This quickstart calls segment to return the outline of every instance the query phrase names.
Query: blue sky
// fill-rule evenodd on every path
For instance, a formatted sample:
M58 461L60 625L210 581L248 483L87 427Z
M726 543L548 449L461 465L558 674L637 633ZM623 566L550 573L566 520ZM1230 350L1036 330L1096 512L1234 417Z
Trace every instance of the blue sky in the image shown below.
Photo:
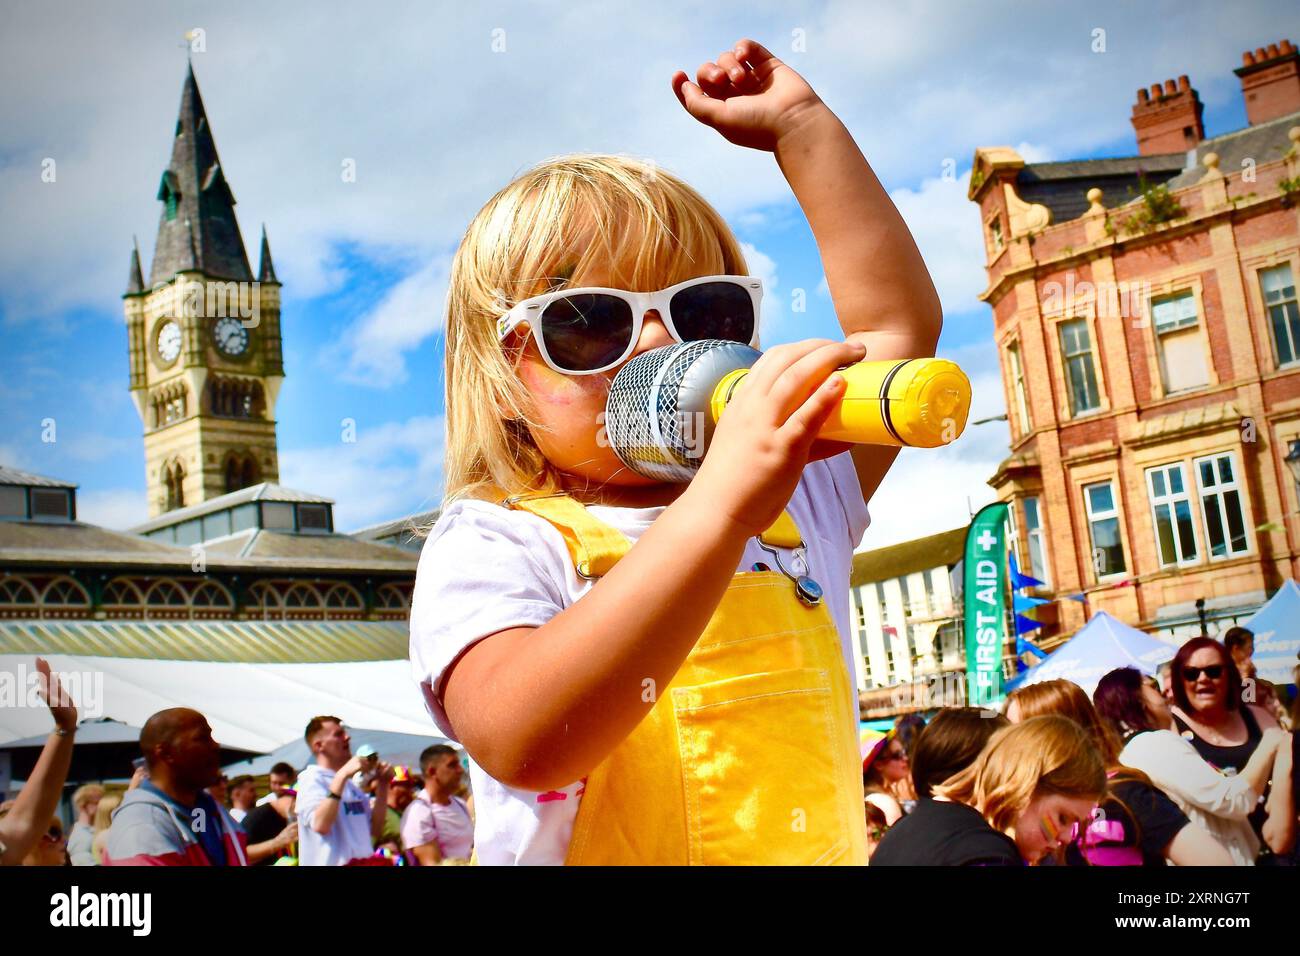
M184 32L201 27L205 50L193 54L194 66L254 269L259 228L265 222L282 288L286 378L277 410L282 483L337 498L337 524L345 530L433 506L440 495L442 439L441 314L449 261L473 213L503 184L544 157L598 150L649 158L695 185L731 223L768 292L765 344L838 332L813 236L771 155L734 147L684 113L668 86L674 69L695 70L745 35L758 39L805 77L847 125L912 227L945 302L942 354L964 364L975 386L974 418L1004 412L989 310L975 298L985 283L979 222L964 193L974 148L1012 144L1031 161L1134 153L1129 115L1137 88L1187 72L1202 97L1209 136L1246 123L1235 68L1244 49L1300 36L1300 20L1287 4L1011 4L744 3L697 11L694 4L510 3L388 3L379 18L364 5L143 2L121 5L57 2L6 8L0 18L0 462L77 482L82 519L121 528L145 518L142 427L126 388L127 354L121 303L133 233L139 237L147 275L160 209L154 190L167 162L185 67ZM872 504L876 520L863 545L877 546L957 526L993 494L984 481L1007 452L1005 424L977 426L947 450L905 453ZM808 312L793 315L787 306L795 289L807 291ZM341 442L342 420L356 420L357 443ZM41 182L42 163L55 160L55 182ZM355 183L339 176L346 160L356 162ZM55 442L41 441L47 418L55 421ZM1097 29L1105 30L1105 52L1093 52Z

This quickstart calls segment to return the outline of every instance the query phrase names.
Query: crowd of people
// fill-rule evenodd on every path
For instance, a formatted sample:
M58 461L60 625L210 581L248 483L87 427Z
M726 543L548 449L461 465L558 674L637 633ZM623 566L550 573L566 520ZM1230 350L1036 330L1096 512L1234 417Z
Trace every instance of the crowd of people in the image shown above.
M1186 641L1163 672L1165 686L1133 667L1117 668L1101 678L1092 696L1067 679L1020 686L1009 694L1002 713L965 707L942 709L906 747L903 733L890 733L864 757L863 773L871 865L1083 865L1108 866L1207 865L1296 865L1295 709L1288 713L1272 687L1257 679L1251 662L1252 634L1233 627L1221 642L1205 636Z
M1208 865L1293 865L1298 861L1294 716L1253 673L1249 632L1235 627L1222 642L1204 636L1185 642L1159 680L1128 666L1106 673L1091 696L1066 679L1035 683L1012 690L1000 712L972 707L945 708L930 718L907 714L862 759L870 865L1082 865L1105 866ZM101 783L82 784L72 795L73 824L67 836L56 811L75 740L76 712L39 659L37 669L56 727L21 793L0 807L0 863L29 865L422 866L471 862L474 843L474 809L459 751L438 743L421 752L418 768L390 764L367 746L356 750L341 718L314 716L303 734L313 762L300 771L283 761L271 768L263 796L249 774L227 779L220 769L218 745L203 714L182 707L161 711L146 721L139 738L143 760L123 793L109 793Z
M74 823L68 835L56 811L70 764L77 723L77 713L42 659L36 663L42 692L57 725L18 797L0 806L0 865L59 866L272 866L440 865L469 862L473 848L473 809L458 751L442 743L429 746L420 754L419 769L391 765L366 746L354 754L343 720L333 716L312 717L304 734L314 762L299 772L289 763L275 763L268 775L268 792L259 798L255 778L246 774L229 779L220 771L220 749L203 714L185 707L160 711L147 720L139 735L142 760L122 793L107 793L104 784L90 783L78 787L71 798Z

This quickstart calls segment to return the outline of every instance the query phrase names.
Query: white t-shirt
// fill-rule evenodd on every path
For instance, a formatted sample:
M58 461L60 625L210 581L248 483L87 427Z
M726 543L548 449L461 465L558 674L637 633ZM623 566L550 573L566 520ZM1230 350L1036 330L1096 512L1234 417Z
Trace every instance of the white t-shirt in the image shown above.
M583 596L593 584L577 575L560 531L539 516L477 500L459 500L446 508L428 535L419 562L410 618L410 653L414 676L420 683L429 712L443 736L459 740L441 704L442 683L447 667L477 640L509 628L541 626ZM870 521L849 453L808 465L787 507L807 546L808 574L823 587L825 601L837 627L850 684L853 680L853 650L848 591L853 553ZM476 808L475 848L481 865L564 863L582 789L581 780L543 794L505 786L487 775L469 754L469 767ZM662 511L664 506L642 509L589 506L589 513L636 541ZM736 571L747 571L758 561L777 571L773 558L750 538ZM791 568L791 552L779 548L783 565ZM858 718L856 698L851 719L856 727Z
M369 797L349 778L342 789L339 812L328 834L317 833L311 826L311 817L315 810L327 797L335 772L317 765L306 768L299 775L296 786L297 792L296 810L299 826L299 866L336 866L345 864L354 859L371 856L373 852L371 833L371 805Z

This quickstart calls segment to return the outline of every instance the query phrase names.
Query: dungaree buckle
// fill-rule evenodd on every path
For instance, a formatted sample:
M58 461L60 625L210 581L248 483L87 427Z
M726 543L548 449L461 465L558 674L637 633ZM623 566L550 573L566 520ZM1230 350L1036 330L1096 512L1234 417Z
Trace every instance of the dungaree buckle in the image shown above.
M806 546L801 542L791 553L803 570L796 574L786 569L777 550L768 546L760 536L757 540L760 548L772 556L780 572L794 583L797 597L808 607L816 606L822 601L823 590L817 582L807 574Z

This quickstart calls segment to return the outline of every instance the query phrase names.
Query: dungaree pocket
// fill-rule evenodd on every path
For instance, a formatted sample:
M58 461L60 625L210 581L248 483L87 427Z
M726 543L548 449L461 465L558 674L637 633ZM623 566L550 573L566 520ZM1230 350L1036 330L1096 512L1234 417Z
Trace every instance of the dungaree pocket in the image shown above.
M689 862L693 865L823 865L836 863L851 850L846 813L846 775L841 747L835 746L836 703L829 671L806 667L755 674L672 689L672 701L677 725L689 838Z

